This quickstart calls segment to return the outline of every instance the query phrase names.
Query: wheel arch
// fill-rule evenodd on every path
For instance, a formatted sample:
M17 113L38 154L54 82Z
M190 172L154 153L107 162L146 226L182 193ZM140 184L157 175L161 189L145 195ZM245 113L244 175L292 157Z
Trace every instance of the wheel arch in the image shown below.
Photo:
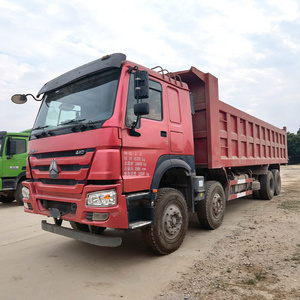
M187 202L188 209L191 210L193 207L192 179L195 174L194 161L193 157L187 156L163 156L158 160L151 185L151 191L157 189L167 187L171 187L179 190L184 196Z
M269 169L268 167L269 170L278 169L276 170L280 171L280 164L273 164L269 165Z
M26 172L22 172L16 177L15 182L15 189L17 189L18 184L23 181L26 180Z

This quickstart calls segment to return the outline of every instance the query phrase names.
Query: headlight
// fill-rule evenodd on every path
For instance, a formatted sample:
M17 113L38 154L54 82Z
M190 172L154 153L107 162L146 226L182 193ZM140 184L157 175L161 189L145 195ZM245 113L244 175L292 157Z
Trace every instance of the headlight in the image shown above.
M22 197L27 200L29 200L30 196L30 192L28 188L24 186L22 188Z
M117 204L117 194L115 190L105 190L107 191L103 191L95 192L87 194L86 203L87 206L98 207L108 207L113 206Z

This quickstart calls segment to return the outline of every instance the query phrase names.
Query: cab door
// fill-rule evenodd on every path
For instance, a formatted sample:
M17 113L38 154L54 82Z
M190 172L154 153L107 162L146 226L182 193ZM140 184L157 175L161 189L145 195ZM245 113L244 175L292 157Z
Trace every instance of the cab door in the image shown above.
M149 79L149 98L141 100L149 103L149 114L142 116L134 132L130 132L131 124L137 120L133 110L134 106L137 102L134 96L134 74L127 74L130 76L127 97L127 103L125 119L125 125L122 131L122 175L124 182L124 193L138 191L149 190L157 162L160 157L169 153L169 147L168 124L166 116L166 108L163 104L162 91L162 84L153 79Z
M20 137L7 137L4 146L2 157L2 161L3 177L17 177L21 172L25 172L26 170L27 145L27 139Z

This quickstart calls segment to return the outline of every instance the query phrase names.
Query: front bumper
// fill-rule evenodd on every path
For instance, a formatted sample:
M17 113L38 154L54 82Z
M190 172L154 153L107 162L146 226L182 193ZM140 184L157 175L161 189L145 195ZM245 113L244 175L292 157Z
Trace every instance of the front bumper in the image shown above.
M24 208L25 212L43 215L48 217L53 216L52 209L61 212L55 216L63 220L72 221L93 226L121 229L128 229L128 222L126 198L122 193L122 186L121 182L113 185L86 185L83 189L82 194L77 194L51 193L51 191L40 188L38 193L34 182L24 181L24 186L28 187L30 192L30 200L24 199L23 200L26 206ZM86 207L86 198L88 193L105 190L109 190L111 189L115 189L117 193L117 205L110 207ZM103 221L93 221L93 213L98 214L108 214L107 220Z
M101 235L94 234L80 231L64 227L54 224L49 224L44 219L41 223L41 226L43 230L61 235L67 237L68 237L85 242L91 244L98 246L109 247L115 247L120 246L122 242L122 238L120 237L113 237Z

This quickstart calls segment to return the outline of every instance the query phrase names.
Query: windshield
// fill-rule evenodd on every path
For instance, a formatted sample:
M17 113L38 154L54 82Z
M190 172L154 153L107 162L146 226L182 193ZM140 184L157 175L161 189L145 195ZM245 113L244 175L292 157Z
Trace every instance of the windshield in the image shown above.
M53 130L63 130L62 134L67 133L64 129L76 126L76 124L93 124L93 128L100 128L95 124L102 124L112 116L114 107L120 74L120 69L113 69L80 80L48 93L45 96L33 128L33 135L35 135L39 132L43 132Z

